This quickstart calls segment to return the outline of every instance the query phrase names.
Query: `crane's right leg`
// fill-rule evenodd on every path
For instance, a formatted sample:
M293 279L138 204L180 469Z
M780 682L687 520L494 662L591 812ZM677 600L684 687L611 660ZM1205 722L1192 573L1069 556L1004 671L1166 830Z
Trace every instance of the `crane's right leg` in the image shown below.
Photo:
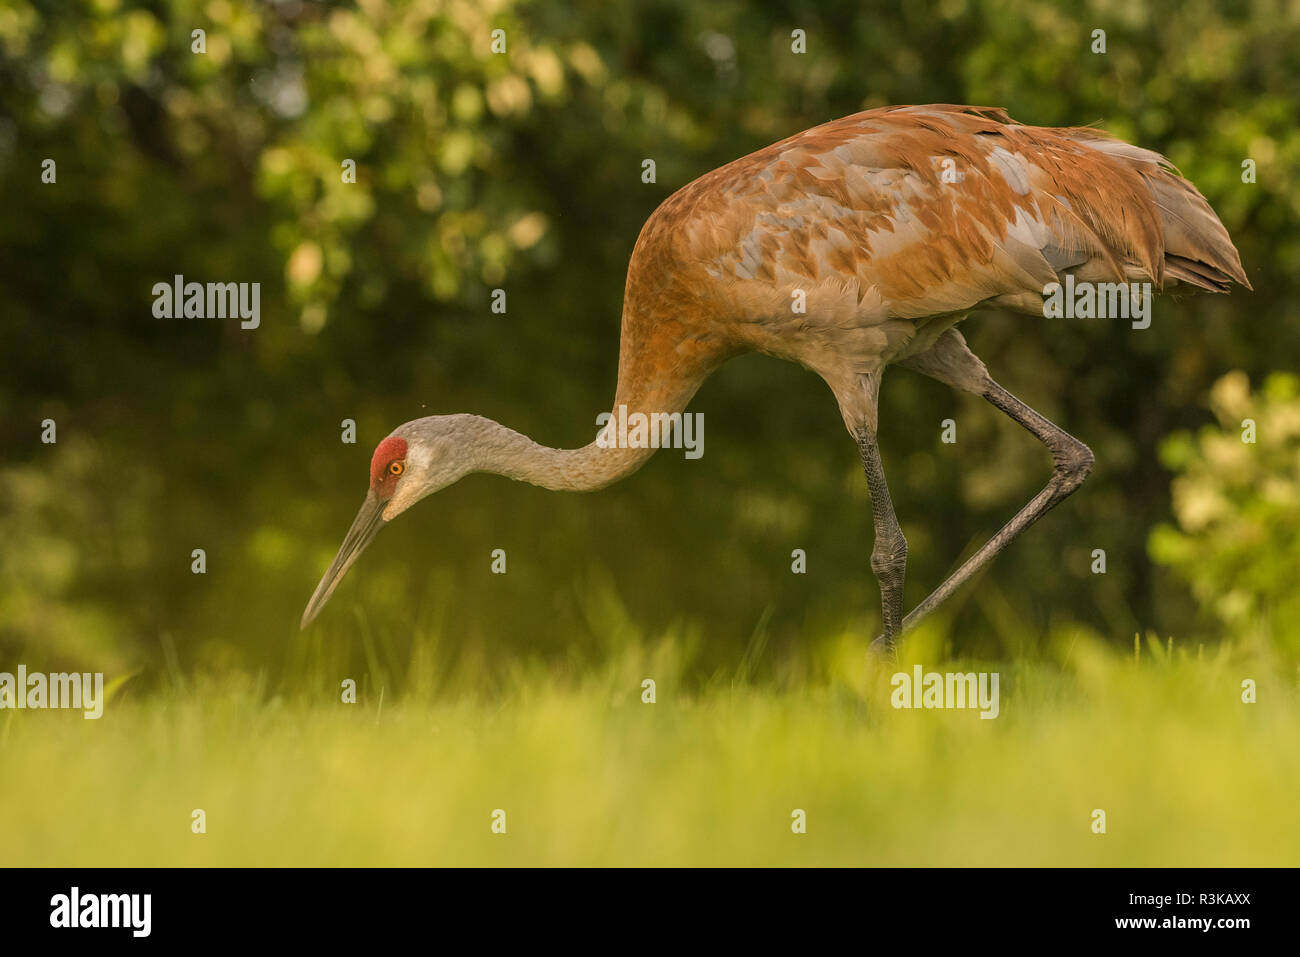
M1036 437L1051 451L1054 462L1053 475L1046 486L1001 529L904 618L902 626L905 630L916 624L1001 551L1022 532L1079 487L1091 471L1094 461L1092 452L1086 445L1045 418L992 380L983 363L969 349L960 333L949 328L929 350L899 363L963 391L981 396ZM873 641L873 648L892 648L893 642L887 632Z

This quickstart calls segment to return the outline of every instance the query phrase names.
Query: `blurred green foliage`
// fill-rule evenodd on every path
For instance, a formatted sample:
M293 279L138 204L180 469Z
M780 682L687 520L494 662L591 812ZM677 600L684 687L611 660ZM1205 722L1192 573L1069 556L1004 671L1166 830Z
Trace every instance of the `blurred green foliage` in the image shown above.
M87 723L76 713L8 711L0 721L7 786L0 791L0 860L11 866L922 866L1293 867L1300 862L1300 827L1294 812L1300 765L1293 669L1225 642L1211 649L1150 639L1138 657L1074 633L1044 649L1044 659L1000 666L1000 717L986 721L970 710L894 710L887 670L867 675L859 636L844 635L824 647L815 675L787 692L714 680L698 696L682 689L690 663L674 639L647 650L629 647L573 680L557 681L551 669L520 667L506 684L507 705L482 698L476 675L433 694L371 695L344 706L335 686L328 695L274 696L266 686L228 673L148 697L110 701L104 720ZM925 624L904 649L903 667L984 670L987 662L943 662L934 633ZM641 704L640 678L659 675L657 703ZM1241 703L1243 674L1258 682L1258 704ZM205 810L208 832L198 837L189 830L195 805ZM508 841L489 829L497 808L506 812ZM1107 813L1105 838L1091 831L1096 808ZM795 808L807 814L806 834L790 831Z
M629 481L594 496L563 496L479 475L437 496L383 533L307 636L295 630L299 613L362 497L371 448L398 422L439 411L485 413L552 445L583 445L613 395L623 274L641 223L671 191L716 166L806 127L877 104L938 101L1001 105L1024 123L1092 124L1167 154L1207 195L1236 239L1256 292L1162 299L1151 330L990 314L967 322L966 335L1000 382L1094 447L1099 469L1082 491L1020 540L945 611L955 647L986 654L1020 649L1074 622L1119 641L1146 627L1183 634L1197 621L1188 588L1146 558L1147 530L1169 516L1169 474L1156 455L1161 436L1205 421L1199 398L1229 368L1255 376L1300 363L1300 128L1300 7L1274 2L947 0L931 5L826 0L759 3L646 0L618 4L472 0L344 4L178 0L2 1L0 5L0 450L0 662L169 671L252 669L279 676L317 655L396 683L435 635L441 666L503 680L513 660L594 661L673 627L699 636L695 674L782 661L797 673L811 647L849 629L865 642L876 632L878 594L868 566L872 529L864 480L829 393L809 372L760 356L734 361L705 386L692 407L708 414L708 453L696 463L665 452ZM1045 452L992 409L904 371L884 380L881 441L896 505L911 546L909 607L1042 485L1050 466ZM193 280L262 282L262 324L153 318L150 288L178 272ZM491 549L507 549L509 575L489 574ZM488 311L493 286L509 291L507 316ZM938 442L945 417L959 420L958 445ZM1089 573L1092 549L1107 549L1108 575ZM342 419L357 420L358 445L339 443ZM808 552L808 574L790 574L792 549ZM39 442L44 418L58 421L57 445ZM207 575L190 573L193 548L207 550ZM57 184L40 183L43 159L57 160ZM791 30L807 31L808 53L791 53ZM645 157L657 160L658 183L640 182ZM491 30L505 30L507 53L491 53ZM1107 53L1091 53L1093 30L1107 31ZM1256 160L1257 183L1242 183L1242 160ZM191 53L193 30L206 30L206 54ZM354 159L356 184L339 174Z
M1296 583L1300 565L1300 378L1287 372L1270 375L1259 392L1252 395L1245 374L1236 371L1217 381L1211 394L1211 405L1220 427L1205 426L1195 435L1185 432L1169 437L1161 451L1167 465L1179 474L1173 484L1174 525L1161 525L1151 536L1151 557L1173 568L1189 583L1198 601L1229 634L1254 637L1263 634L1286 644L1293 653L1300 651L1300 590Z

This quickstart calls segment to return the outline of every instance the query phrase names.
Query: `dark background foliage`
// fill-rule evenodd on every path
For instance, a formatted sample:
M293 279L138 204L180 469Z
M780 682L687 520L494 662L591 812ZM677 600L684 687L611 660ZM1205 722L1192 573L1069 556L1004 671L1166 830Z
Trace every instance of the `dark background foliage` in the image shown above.
M1093 124L1167 155L1205 193L1235 238L1256 291L1162 298L1150 329L989 313L965 324L966 337L1004 385L1093 447L1099 467L1086 488L1014 545L942 618L955 648L984 655L1026 650L1066 623L1126 642L1140 628L1181 635L1204 625L1190 590L1147 557L1150 529L1170 517L1170 476L1157 456L1162 436L1211 421L1205 394L1221 374L1295 368L1298 354L1300 11L1280 3L806 2L477 3L5 2L0 7L0 573L0 659L147 673L246 668L279 677L320 655L401 679L421 647L431 648L437 674L486 664L488 676L534 655L552 664L604 660L613 646L670 632L694 635L697 678L751 664L798 675L822 643L849 630L869 641L878 626L878 595L868 564L873 526L856 454L825 386L801 368L756 355L735 360L706 384L691 408L706 413L706 456L694 462L663 452L629 481L594 495L562 495L478 475L426 502L382 534L309 634L298 634L297 617L363 495L370 451L394 425L424 414L472 410L557 446L585 445L614 392L622 282L640 224L669 193L716 166L817 123L883 103L964 102L1005 107L1022 123ZM1051 462L1039 445L990 408L902 370L884 379L881 442L898 512L911 545L906 604L912 605L1045 482ZM151 286L178 273L192 280L261 282L261 328L243 332L235 321L154 319ZM489 574L492 549L508 552L508 575ZM958 444L940 444L940 421L957 420ZM490 313L489 293L507 290L508 314ZM340 443L342 419L357 420L358 444ZM808 574L791 575L792 549L808 552ZM1092 549L1107 550L1108 574L1090 573ZM207 575L191 574L193 548L206 549ZM506 30L507 54L491 54L491 30ZM58 444L40 443L45 418L57 420ZM43 159L57 160L57 184L41 184ZM341 183L340 163L356 160L358 183ZM657 183L641 183L642 159L657 161ZM807 54L791 53L793 29L807 31ZM192 30L206 30L207 53L191 53ZM1242 182L1243 160L1256 161L1257 183ZM1106 53L1091 52L1096 29L1106 30Z

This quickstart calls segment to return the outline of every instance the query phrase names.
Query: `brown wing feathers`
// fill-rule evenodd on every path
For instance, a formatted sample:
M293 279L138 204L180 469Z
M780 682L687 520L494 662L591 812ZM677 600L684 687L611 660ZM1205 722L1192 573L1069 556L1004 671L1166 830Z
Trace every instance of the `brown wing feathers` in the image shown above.
M1133 268L1160 286L1166 276L1214 291L1226 291L1232 281L1251 288L1228 233L1201 193L1160 154L1134 146L1091 127L1053 129L1020 126L999 108L940 105L900 107L877 111L891 117L906 116L916 128L951 136L947 151L954 155L967 154L960 141L964 137L996 137L1045 175L1037 182L1039 206L1048 208L1063 239L1091 249L1110 261L1117 271L1130 272Z

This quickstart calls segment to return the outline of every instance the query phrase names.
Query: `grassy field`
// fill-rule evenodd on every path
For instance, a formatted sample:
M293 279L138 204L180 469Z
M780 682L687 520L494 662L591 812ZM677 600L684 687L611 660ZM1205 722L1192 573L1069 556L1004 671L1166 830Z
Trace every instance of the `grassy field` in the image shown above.
M859 637L844 636L821 674L784 686L720 678L686 695L671 642L584 676L523 668L501 693L407 694L343 705L337 695L273 697L251 681L202 682L150 695L118 694L97 723L66 712L0 712L0 865L1300 865L1300 733L1294 669L1262 653L1143 640L1140 654L1108 652L1084 636L1063 637L1051 657L1012 667L989 662L942 663L922 632L904 655L932 670L1000 670L1001 714L981 721L973 711L893 710L886 671L868 673ZM641 680L657 676L657 702L641 703ZM1242 703L1241 682L1257 682L1258 703ZM806 811L807 833L791 833L793 809ZM191 812L206 811L206 834L191 833ZM1106 834L1092 833L1093 809L1106 811ZM491 833L495 809L506 811L506 834Z

